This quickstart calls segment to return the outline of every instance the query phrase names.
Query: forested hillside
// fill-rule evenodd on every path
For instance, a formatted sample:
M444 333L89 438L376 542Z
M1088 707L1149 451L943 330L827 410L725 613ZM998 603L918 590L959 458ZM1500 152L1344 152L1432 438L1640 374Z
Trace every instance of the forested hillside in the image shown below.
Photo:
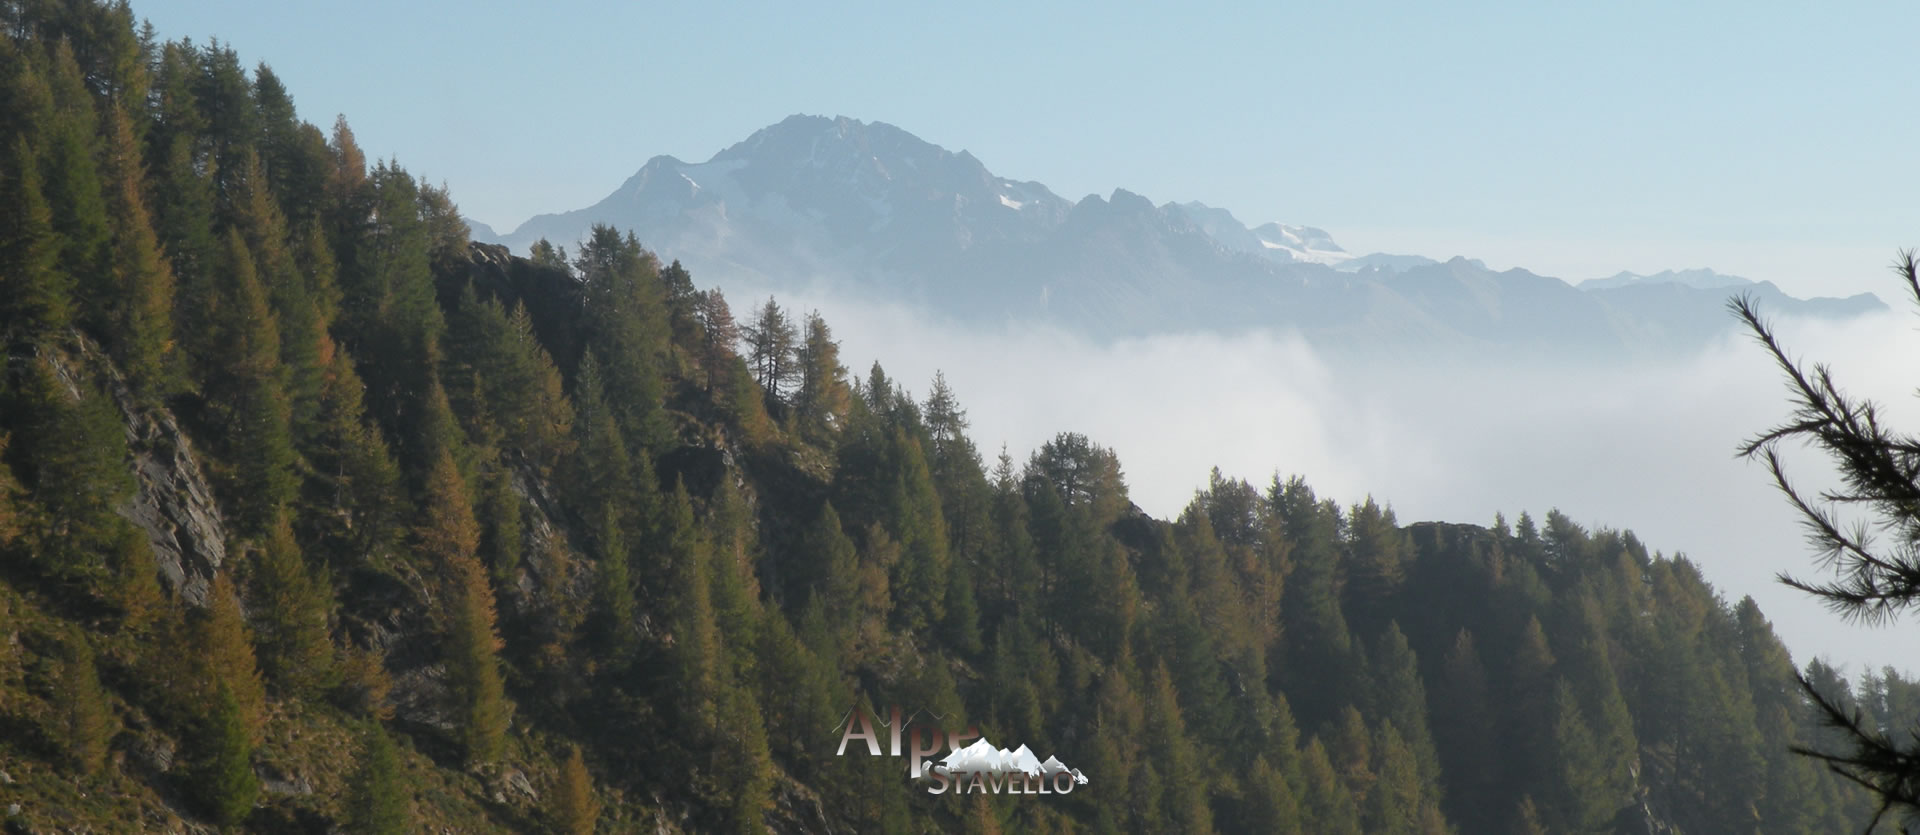
M1822 741L1785 649L1751 599L1729 605L1689 561L1652 552L1628 532L1583 529L1559 512L1492 525L1401 524L1384 503L1320 497L1299 477L1260 486L1215 474L1176 520L1152 520L1130 504L1120 460L1071 432L1021 457L976 449L958 396L936 378L919 398L879 368L850 376L826 321L761 299L735 317L722 293L613 228L523 259L471 242L450 197L390 161L367 162L344 119L325 132L298 119L291 96L264 64L249 71L226 44L160 43L120 4L7 1L0 15L0 329L7 347L0 416L0 805L8 831L531 831L1516 832L1840 832L1864 826L1872 804L1788 746ZM1080 767L1090 782L1067 796L929 796L895 757L835 756L842 719L854 704L930 711ZM1816 661L1807 674L1897 733L1920 711L1920 685L1886 672L1852 685Z

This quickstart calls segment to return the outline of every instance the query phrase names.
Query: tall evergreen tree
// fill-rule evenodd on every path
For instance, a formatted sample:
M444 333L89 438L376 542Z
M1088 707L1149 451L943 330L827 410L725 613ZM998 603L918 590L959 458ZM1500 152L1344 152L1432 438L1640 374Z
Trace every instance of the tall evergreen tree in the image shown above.
M225 711L224 702L231 701L234 719L248 732L249 746L259 738L265 719L265 692L255 655L252 632L247 624L236 589L228 572L216 573L208 593L206 608L192 620L190 649L195 654L196 668L189 682L189 703L203 709L213 706ZM227 722L223 715L217 722Z
M1395 735L1411 756L1418 780L1418 787L1422 795L1438 790L1440 782L1440 765L1428 719L1428 698L1416 659L1397 623L1389 622L1369 657L1373 665L1372 696L1377 717L1392 723Z
M324 320L308 279L298 268L279 206L272 195L261 159L249 148L238 155L239 167L235 174L241 193L234 197L233 222L253 257L257 279L264 289L278 330L278 353L293 435L304 438L312 433L322 394L325 354L331 347Z
M587 770L580 747L574 744L561 768L557 785L553 789L553 803L550 814L551 826L556 835L590 835L594 831L600 812L599 804L595 797L592 779Z
M696 733L711 734L719 721L724 686L723 651L713 610L708 563L711 557L709 544L694 521L690 501L683 484L678 482L663 506L661 538L672 573L665 601L669 601L674 661L681 694L681 704L688 724Z
M797 334L787 314L770 296L757 314L753 322L743 330L749 349L748 361L754 372L755 378L771 399L781 400L802 369L796 368L794 356L797 345Z
M283 512L274 522L253 577L255 588L255 631L263 670L277 691L289 697L310 697L336 684L339 679L334 648L330 638L329 620L333 605L327 582L312 573L298 546L287 515Z
M116 722L99 679L93 650L83 637L76 635L62 640L53 663L54 734L69 768L83 777L99 774L105 765Z
M408 790L408 778L403 772L395 745L378 722L368 722L363 732L359 755L348 785L345 815L349 830L359 835L400 835L412 831L413 824Z
M1315 831L1335 835L1358 835L1362 832L1360 817L1354 799L1334 769L1325 747L1317 737L1310 739L1302 756L1301 784L1298 791L1304 819L1313 822Z
M1156 758L1164 785L1165 819L1181 832L1204 833L1212 830L1213 822L1201 769L1202 761L1185 731L1171 677L1163 665L1154 673L1147 705L1146 728L1148 746L1160 755Z
M1470 632L1461 628L1445 658L1434 691L1432 721L1433 737L1439 752L1446 784L1449 817L1468 831L1488 831L1495 828L1497 818L1491 816L1499 783L1499 748L1495 740L1495 730L1486 672Z
M70 324L73 313L73 277L60 266L58 244L54 233L52 215L43 192L37 163L25 137L14 140L9 163L0 173L0 203L11 208L0 216L0 276L5 276L4 297L0 297L0 319L14 338L37 339L56 334Z
M824 318L815 310L805 318L804 331L794 349L793 361L798 379L793 398L795 424L804 437L817 441L843 425L850 405L851 392L845 377L847 369L839 362L839 346ZM750 332L757 351L761 344L761 327L767 323L758 321Z
M447 613L445 654L449 687L455 701L457 737L469 762L480 763L495 761L504 753L509 716L497 654L502 645L497 632L493 593L485 569L475 555L480 536L467 489L449 451L442 450L428 479L425 515L415 534L419 549L441 579Z
M43 187L55 235L58 267L71 278L79 296L82 322L97 333L104 333L112 324L106 313L118 289L112 286L111 256L112 236L98 163L99 117L88 94L69 42L61 42L52 49L49 84L53 97L53 112L41 136Z
M254 743L244 709L231 688L222 682L215 692L210 714L198 736L202 749L191 788L205 811L221 826L235 826L251 813L260 792L260 786L251 762Z
M205 374L202 385L210 416L228 459L221 482L238 528L246 534L265 534L274 517L292 500L297 484L294 471L295 457L290 428L290 405L285 394L278 325L259 282L252 256L238 231L230 229L217 275L216 300L220 325L208 334L204 355L194 358Z
M736 345L740 337L739 328L720 289L716 287L698 294L696 309L701 326L702 339L699 356L707 390L713 391L719 383L724 381L727 373L731 369Z
M118 107L107 110L108 208L113 231L111 261L114 292L107 308L116 363L133 382L155 395L169 395L180 385L172 328L175 278L152 225L143 191L145 176L142 154L130 117Z
M661 370L668 334L657 262L630 234L623 238L612 227L596 226L582 245L574 263L582 282L587 343L604 365L606 397L629 448L636 451L655 450L666 442L668 430L662 410L664 391Z

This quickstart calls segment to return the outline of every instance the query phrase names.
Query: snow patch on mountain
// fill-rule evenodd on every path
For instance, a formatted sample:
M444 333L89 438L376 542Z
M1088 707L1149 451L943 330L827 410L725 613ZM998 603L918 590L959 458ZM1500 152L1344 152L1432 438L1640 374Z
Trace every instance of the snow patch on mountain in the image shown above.
M1696 289L1716 289L1752 286L1757 282L1741 277L1717 273L1709 268L1682 270L1666 270L1659 273L1645 275L1624 271L1608 277L1591 279L1580 282L1577 287L1583 290L1609 289L1632 286L1645 286L1663 284L1677 284Z

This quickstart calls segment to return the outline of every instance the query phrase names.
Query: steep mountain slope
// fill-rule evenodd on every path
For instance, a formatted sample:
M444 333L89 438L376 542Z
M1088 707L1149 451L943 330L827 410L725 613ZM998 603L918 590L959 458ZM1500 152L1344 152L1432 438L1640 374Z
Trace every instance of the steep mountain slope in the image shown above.
M1270 223L1249 229L1227 211L1195 202L1158 205L1123 189L1069 203L1037 183L1000 179L967 152L951 153L888 124L795 115L696 165L658 156L607 198L586 209L534 218L498 240L522 251L538 239L569 245L598 222L633 231L643 242L723 285L786 291L821 288L899 301L974 323L1052 322L1102 339L1201 329L1294 328L1329 349L1555 353L1563 356L1609 358L1670 352L1710 341L1732 326L1721 305L1744 281L1713 280L1707 272L1584 281L1579 291L1674 285L1655 294L1575 292L1561 281L1517 271L1496 274L1475 260L1441 263L1416 256L1347 253L1323 229ZM1781 313L1842 318L1883 308L1872 295L1804 303L1768 287L1759 288Z
M246 71L227 47L137 38L124 4L0 4L0 221L0 806L9 832L888 832L933 831L1385 833L1537 831L1837 832L1866 820L1861 795L1788 748L1825 741L1785 650L1752 600L1728 604L1687 559L1652 552L1629 533L1584 529L1559 511L1490 525L1404 524L1374 499L1344 505L1279 476L1263 487L1214 474L1177 519L1152 519L1133 506L1117 455L1074 432L989 465L967 434L967 412L940 379L920 402L877 366L851 380L826 321L761 306L743 335L724 298L608 227L596 227L571 261L471 243L450 199L391 162L369 165L343 119L328 138L301 121L271 70ZM908 779L905 757L838 749L854 711L893 706L1075 765L1089 781L1069 794L931 794ZM1125 193L1072 208L1060 223L1091 252L1125 244L1175 267L1201 257L1206 239L1187 226L1145 243L1109 231L1165 215ZM1887 733L1906 732L1920 687L1891 673L1861 680L1858 704ZM1816 660L1807 675L1851 704L1853 688ZM1462 269L1458 294L1507 292ZM1541 293L1536 276L1498 277Z

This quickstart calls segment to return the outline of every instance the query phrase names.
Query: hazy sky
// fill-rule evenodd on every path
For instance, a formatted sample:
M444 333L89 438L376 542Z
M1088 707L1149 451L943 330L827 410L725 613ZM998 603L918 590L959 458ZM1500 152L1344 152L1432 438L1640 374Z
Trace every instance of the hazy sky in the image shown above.
M370 155L397 155L411 170L448 183L465 212L506 232L531 215L595 203L657 153L697 161L794 112L888 121L941 146L971 151L1002 177L1041 180L1069 199L1123 187L1158 200L1198 200L1230 209L1250 224L1272 220L1325 227L1350 250L1473 256L1575 280L1619 271L1705 266L1774 282L1799 295L1885 289L1884 267L1895 248L1920 243L1920 203L1910 195L1920 169L1917 73L1907 43L1920 25L1920 3L1618 2L1593 4L1368 2L1012 3L580 3L345 1L264 6L227 0L135 0L164 37L225 38L251 63L264 59L287 81L305 118L323 125L344 112Z

